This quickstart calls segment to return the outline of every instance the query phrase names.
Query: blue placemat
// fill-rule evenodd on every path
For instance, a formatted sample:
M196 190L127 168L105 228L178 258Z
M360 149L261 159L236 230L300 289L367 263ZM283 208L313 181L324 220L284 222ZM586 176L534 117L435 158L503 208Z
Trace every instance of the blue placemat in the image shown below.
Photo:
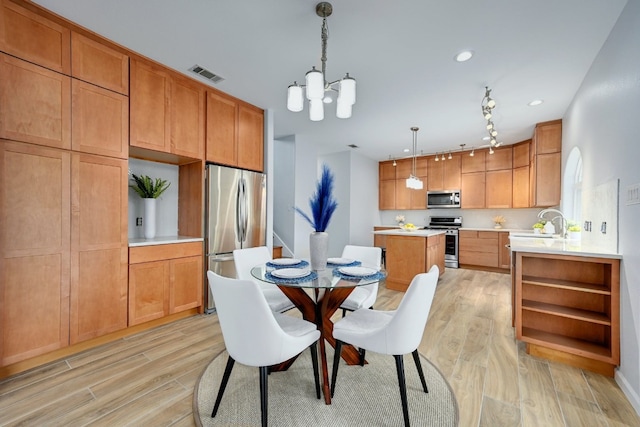
M299 263L293 264L284 265L282 264L276 264L271 262L267 262L266 265L267 267L276 269L287 268L303 268L308 266L310 264L306 261L302 259Z
M265 278L270 281L278 283L289 284L293 284L311 281L317 279L317 274L315 271L311 271L308 275L302 277L296 278L282 278L274 276L269 272L265 273Z
M365 276L354 276L345 274L339 271L339 268L335 268L333 271L333 275L345 280L357 281L364 280L370 280L374 279L381 280L385 278L385 275L379 271L374 274L369 275Z
M327 261L327 266L330 267L349 267L360 266L362 262L358 261L353 261L353 262L346 264L339 264L328 262Z

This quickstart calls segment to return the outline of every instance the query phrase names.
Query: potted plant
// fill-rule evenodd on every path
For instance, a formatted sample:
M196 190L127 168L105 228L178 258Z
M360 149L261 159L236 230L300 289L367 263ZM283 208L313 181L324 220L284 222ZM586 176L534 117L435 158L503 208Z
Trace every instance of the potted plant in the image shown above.
M150 239L155 237L156 229L156 199L162 195L169 187L170 183L163 179L157 178L155 180L145 175L139 175L132 174L134 184L130 185L130 188L134 189L139 196L144 200L144 237Z
M502 223L503 225L506 221L506 219L501 215L497 215L492 218L492 220L494 223L494 227L495 229L499 229L502 228Z
M544 227L546 221L539 221L533 225L533 232L536 234L541 234Z
M294 206L295 211L299 213L312 227L316 231L310 234L310 249L311 267L315 270L321 270L326 268L328 245L328 236L326 229L338 204L333 195L334 176L326 165L323 165L321 177L316 186L316 191L309 200L309 206L311 210L311 217L299 208Z
M570 222L568 223L567 232L567 238L571 240L580 240L581 236L581 227L575 222Z

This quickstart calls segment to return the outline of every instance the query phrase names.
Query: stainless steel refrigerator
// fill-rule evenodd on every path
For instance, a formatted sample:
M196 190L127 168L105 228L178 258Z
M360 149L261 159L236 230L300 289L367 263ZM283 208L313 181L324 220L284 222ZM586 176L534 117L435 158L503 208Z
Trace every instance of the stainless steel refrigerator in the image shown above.
M206 166L206 196L205 239L207 262L205 267L223 276L235 278L236 274L232 250L260 246L264 246L266 241L266 174L211 164ZM207 280L205 280L205 312L210 313L215 311L215 303L210 292Z

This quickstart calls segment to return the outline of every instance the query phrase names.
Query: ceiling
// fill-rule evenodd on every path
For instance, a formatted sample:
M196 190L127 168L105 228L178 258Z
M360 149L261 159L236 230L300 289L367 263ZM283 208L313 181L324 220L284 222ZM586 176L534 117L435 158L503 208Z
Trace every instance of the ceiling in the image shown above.
M530 138L535 123L561 118L628 0L460 0L456 1L402 0L395 2L376 0L332 0L333 14L328 18L327 81L341 79L347 72L357 80L357 99L351 119L335 118L335 104L326 107L324 121L310 122L307 107L298 114L286 109L286 91L294 79L303 84L305 73L314 65L320 69L322 19L315 14L316 0L72 0L34 0L41 5L109 39L206 83L210 82L187 71L197 63L225 79L216 88L265 109L273 110L275 138L292 135L316 145L321 154L353 149L347 145L356 144L358 153L376 160L404 157L412 144L411 126L418 126L417 146L419 154L459 150L488 144L481 139L487 133L480 105L487 85L497 103L493 118L500 142L511 144ZM468 48L476 53L468 62L456 63L453 56ZM536 98L545 102L536 108L526 105Z

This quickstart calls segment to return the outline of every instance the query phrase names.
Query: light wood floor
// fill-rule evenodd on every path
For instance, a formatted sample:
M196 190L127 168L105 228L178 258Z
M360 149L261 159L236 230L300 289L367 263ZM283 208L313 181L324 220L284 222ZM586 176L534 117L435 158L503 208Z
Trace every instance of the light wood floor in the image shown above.
M524 351L524 345L515 341L510 319L510 280L507 274L448 269L440 281L420 350L439 367L454 389L459 405L461 426L640 426L640 419L612 379L529 356ZM216 315L193 317L112 343L4 380L0 381L0 425L72 426L91 425L118 426L130 425L167 426L193 426L192 409L193 390L198 377L208 363L224 346ZM388 290L382 286L375 306L380 309L395 308L404 294ZM388 396L383 401L393 400L397 396Z

